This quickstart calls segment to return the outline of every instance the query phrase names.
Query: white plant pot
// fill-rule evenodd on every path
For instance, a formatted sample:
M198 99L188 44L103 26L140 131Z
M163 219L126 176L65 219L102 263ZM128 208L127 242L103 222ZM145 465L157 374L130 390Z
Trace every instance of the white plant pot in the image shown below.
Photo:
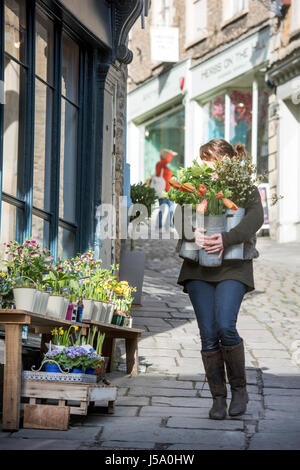
M14 288L13 291L15 301L16 309L19 310L25 310L29 312L33 312L34 313L35 302L36 296L36 289L32 288L21 287L17 288Z
M94 303L95 302L91 299L83 299L83 303L84 307L83 309L82 320L91 320L93 315Z
M50 294L47 292L41 292L41 301L40 314L45 315L47 310L48 301Z
M100 319L102 311L102 302L98 301L94 301L94 307L93 311L92 320L97 321L101 321Z
M38 314L40 313L41 305L41 291L37 290L36 292L34 305L33 310L33 312Z
M108 304L104 302L102 302L102 309L100 319L99 321L104 322L106 321L106 317L108 309Z
M55 295L50 295L48 301L46 314L52 317L57 318L62 318L62 314L65 308L65 298L61 296Z
M113 315L115 309L113 304L107 304L107 309L105 322L110 323L111 323Z
M64 350L66 347L66 346L59 345L55 345L51 343L45 343L45 344L49 351L51 347L51 351L55 350L60 352Z
M70 299L65 297L64 298L64 306L61 313L61 319L65 320L66 318L67 313L69 304L70 303Z

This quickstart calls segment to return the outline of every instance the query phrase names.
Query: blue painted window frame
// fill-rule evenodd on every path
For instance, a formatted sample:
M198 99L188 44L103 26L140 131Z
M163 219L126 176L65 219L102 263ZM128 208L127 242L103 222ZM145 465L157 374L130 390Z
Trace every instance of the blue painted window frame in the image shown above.
M49 247L54 258L58 258L58 232L60 227L70 231L75 234L75 254L86 248L86 238L93 239L93 234L83 235L80 229L85 221L84 213L87 205L92 208L92 201L84 201L88 178L86 165L87 157L95 162L95 155L88 156L89 134L85 121L88 117L88 109L91 103L91 99L87 84L92 68L92 84L95 91L97 54L94 47L89 48L79 35L74 32L62 19L57 17L46 5L41 6L38 2L27 1L27 36L28 78L26 88L26 110L25 133L26 137L25 154L24 188L23 195L16 197L2 193L3 155L4 105L0 103L0 230L1 228L1 218L2 200L18 208L19 218L18 216L16 239L20 242L31 236L33 215L50 223L49 239ZM36 33L35 29L37 9L54 22L54 72L53 95L51 179L50 208L49 212L33 206L33 173L34 151L35 99L35 41ZM60 145L61 137L61 105L62 95L61 90L62 68L62 40L63 32L69 36L79 45L80 51L79 80L79 106L77 144L78 155L77 160L76 199L76 223L71 223L61 218L59 214ZM0 0L0 80L4 80L4 46L5 42L4 31L4 0ZM91 182L91 186L95 185L95 180ZM92 192L89 198L94 199ZM94 222L90 222L91 230ZM91 170L90 175L95 176Z

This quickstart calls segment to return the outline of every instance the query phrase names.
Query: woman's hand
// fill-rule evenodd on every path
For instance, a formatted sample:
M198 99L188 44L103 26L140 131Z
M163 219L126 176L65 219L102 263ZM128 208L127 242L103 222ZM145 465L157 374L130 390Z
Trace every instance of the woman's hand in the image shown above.
M220 251L218 258L219 259L221 258L224 250L223 241L221 233L217 234L215 234L211 236L204 236L204 242L202 247L206 250L205 251L210 254L215 253Z
M195 243L201 248L203 248L204 241L205 237L204 234L206 231L206 229L198 228L196 228L195 231Z

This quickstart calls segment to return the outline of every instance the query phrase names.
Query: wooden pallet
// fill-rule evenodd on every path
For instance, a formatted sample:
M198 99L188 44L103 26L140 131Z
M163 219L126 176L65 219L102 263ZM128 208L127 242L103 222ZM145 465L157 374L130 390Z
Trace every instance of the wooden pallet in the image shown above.
M57 429L64 430L68 428L69 418L70 414L83 415L87 415L89 406L93 409L95 402L108 402L108 413L114 413L114 404L117 394L117 387L100 384L68 383L64 383L57 381L48 381L28 380L24 379L22 383L21 398L29 398L29 404L25 404L24 409L24 428L49 429ZM41 404L36 402L41 400Z

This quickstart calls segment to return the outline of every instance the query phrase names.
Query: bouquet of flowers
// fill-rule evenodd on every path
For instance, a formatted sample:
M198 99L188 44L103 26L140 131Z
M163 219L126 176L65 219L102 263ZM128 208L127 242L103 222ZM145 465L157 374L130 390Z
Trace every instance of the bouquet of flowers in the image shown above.
M216 172L204 163L200 165L195 159L192 166L186 169L181 168L179 172L179 181L172 177L169 183L171 188L166 195L170 200L177 203L182 206L186 205L190 205L201 214L210 215L221 215L225 213L225 207L235 210L239 207L229 199L232 195L232 191L226 182L219 178Z

